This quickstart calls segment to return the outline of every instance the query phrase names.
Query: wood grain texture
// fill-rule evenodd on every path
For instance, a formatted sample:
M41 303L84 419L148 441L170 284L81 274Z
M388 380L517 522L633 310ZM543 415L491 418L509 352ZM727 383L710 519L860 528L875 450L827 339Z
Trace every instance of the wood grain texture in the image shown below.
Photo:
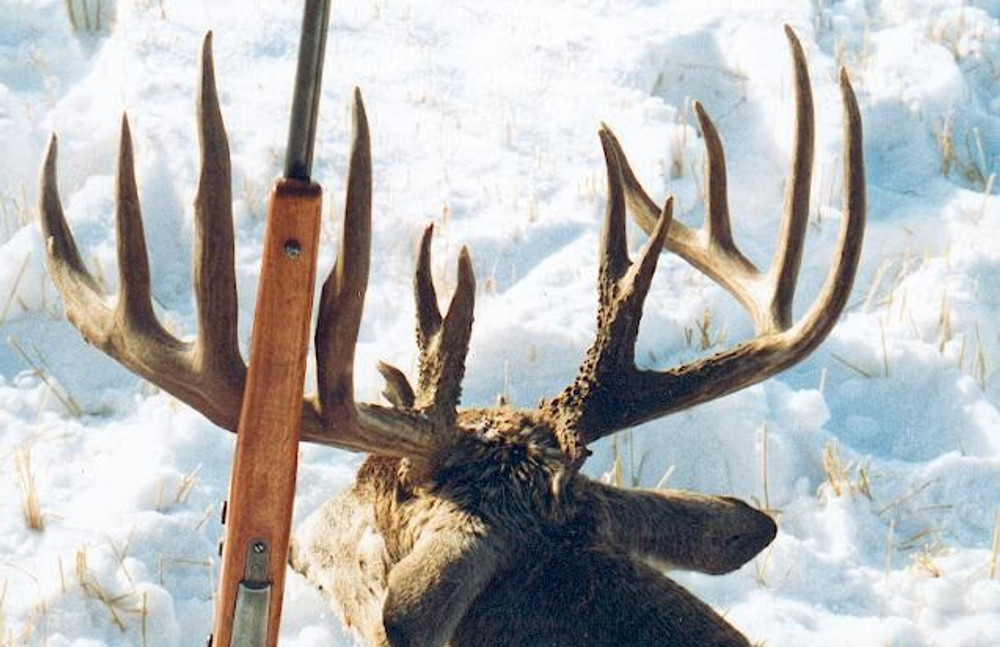
M250 361L239 425L231 480L213 644L217 647L229 647L238 584L244 576L247 549L251 541L263 538L270 546L269 578L272 585L267 645L276 646L279 624L296 477L303 388L310 329L322 198L319 185L293 180L279 180L271 196L251 345ZM286 253L288 245L299 248L298 255Z

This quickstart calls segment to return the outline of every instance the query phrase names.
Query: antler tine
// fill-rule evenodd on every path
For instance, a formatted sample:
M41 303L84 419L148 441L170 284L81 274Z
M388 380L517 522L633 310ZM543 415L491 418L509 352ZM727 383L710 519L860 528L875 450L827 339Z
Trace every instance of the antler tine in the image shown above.
M412 394L407 395L408 384L400 372L386 365L381 370L390 374L390 400L398 408L388 408L354 401L353 378L354 352L361 320L370 264L371 220L371 160L368 124L361 93L355 88L353 109L354 131L350 159L342 238L337 260L322 288L315 338L318 386L317 397L303 409L301 436L303 440L352 450L415 458L436 452L440 441L429 421L408 408L398 406L412 400Z
M382 394L396 409L412 409L415 403L415 394L404 373L392 365L380 361L376 366L386 383Z
M634 348L643 306L672 217L673 199L668 197L653 234L642 250L639 262L634 264L629 259L625 241L625 205L620 161L610 141L608 131L603 128L599 133L604 151L608 181L608 194L602 241L602 255L598 278L601 306L598 317L598 335L593 348L597 358L595 368L598 372L611 374L633 365Z
M230 167L228 144L218 100L213 68L211 31L204 37L197 105L202 168L195 204L196 251L194 272L199 329L195 342L182 342L167 332L155 317L150 294L150 275L135 177L131 139L127 119L123 119L116 187L116 213L120 283L118 304L110 308L101 288L84 266L64 214L58 192L56 175L58 139L52 135L41 171L39 209L49 274L64 299L67 316L86 340L134 372L198 410L216 425L235 431L239 421L246 371L238 346ZM354 450L417 458L439 451L443 438L427 414L410 408L414 398L400 372L389 379L395 408L353 402L352 367L369 268L371 192L371 165L368 127L360 91L355 91L354 111L355 126L345 213L344 237L340 255L323 289L316 336L319 395L303 401L302 440ZM468 253L462 253L459 287L444 327L444 370L460 379L468 341L474 285ZM459 388L447 378L441 382L441 398L451 403L445 419L453 419Z
M353 370L354 352L361 320L370 266L371 224L371 162L368 123L360 91L355 90L353 111L354 131L350 160L342 239L336 262L322 288L315 339L317 362L318 394L322 416L328 424L335 423L337 416L342 416L346 405L353 407Z
M863 138L860 110L846 69L841 68L839 81L844 109L844 154L843 158L844 178L843 196L844 200L842 221L834 257L834 262L818 298L800 322L788 332L803 355L807 354L823 340L833 327L840 313L846 305L859 264L864 232L866 208L866 192L863 153Z
M699 103L694 107L705 137L706 151L706 168L709 207L705 227L696 230L676 220L672 221L664 246L668 250L676 253L735 297L748 312L755 323L755 329L767 328L757 304L758 285L761 281L761 273L739 250L732 241L729 225L728 206L726 196L726 178L723 149L714 125ZM644 189L632 169L617 137L607 128L607 137L620 162L627 207L636 223L650 236L655 229L661 210Z
M603 125L599 133L606 164L607 184L608 193L601 242L601 257L599 265L599 284L601 288L601 305L603 306L613 294L605 294L605 287L615 283L624 276L631 264L628 256L625 219L626 213L620 159L613 147L607 127Z
M116 214L118 269L120 275L118 304L116 310L120 325L139 330L155 331L158 336L160 326L152 309L150 272L135 176L132 140L127 115L122 115L120 144L116 183Z
M790 177L787 185L778 241L768 282L772 287L771 301L769 305L769 316L776 330L784 330L792 325L792 306L803 249L808 218L814 147L814 121L811 85L802 46L790 26L785 25L784 30L792 53L796 123Z
M762 275L753 263L745 257L735 244L731 231L724 149L716 127L704 107L697 100L694 105L696 116L705 141L706 154L705 169L707 180L705 223L698 234L705 242L692 247L681 246L678 253L687 260L690 255L692 265L708 275L737 299L750 316L757 331L769 328L770 322L758 303L755 286L761 283ZM644 191L632 175L630 190ZM644 228L648 227L642 220L638 222ZM668 238L667 247L672 249Z
M245 380L246 368L239 349L238 334L238 307L235 271L232 209L231 168L228 141L221 113L215 81L211 30L203 38L199 81L197 88L197 119L201 161L200 176L195 201L194 217L195 223L194 280L198 317L197 348L201 370L228 384L231 395L241 398Z
M474 308L475 278L469 253L465 246L461 249L458 262L458 282L446 315L442 319L437 303L436 291L430 270L430 248L433 228L430 224L425 230L421 240L414 280L414 287L417 315L417 337L420 354L419 382L414 406L416 410L425 412L440 429L449 428L454 421L461 392L461 383L465 370L465 360L468 352Z
M792 324L792 304L803 248L808 216L814 136L813 106L810 81L802 47L791 28L786 25L785 30L792 56L796 118L790 178L787 186L778 242L771 267L767 273L763 273L741 253L732 238L728 206L724 152L717 130L702 105L695 102L695 110L705 142L707 187L705 224L696 231L676 221L672 226L665 247L679 255L734 296L749 314L758 335L787 330ZM637 223L650 235L655 227L659 210L635 176L617 139L611 138L612 143L621 161L628 205Z
M421 364L421 383L425 382L424 369L430 372L429 389L420 395L415 405L418 410L426 404L428 416L441 428L447 429L454 423L461 394L462 382L465 372L465 362L469 348L473 319L476 285L471 258L467 248L463 246L458 257L458 282L438 337L432 345L427 364Z
M67 316L89 342L120 362L134 372L201 410L208 418L221 425L235 424L219 398L213 398L203 391L201 379L192 362L191 345L179 341L164 330L155 317L150 298L149 273L134 174L131 140L127 120L123 118L116 185L116 218L118 233L118 256L121 281L118 303L113 309L107 305L102 291L83 265L61 207L56 184L56 139L52 140L43 168L40 206L43 234L47 240L47 266L54 283L63 297Z
M742 256L732 239L728 201L727 178L724 150L716 127L700 102L694 101L694 110L705 141L706 156L705 167L707 181L705 230L709 244L727 255ZM747 272L752 275L756 272Z
M844 206L838 241L829 275L819 295L805 316L799 323L784 331L763 335L714 356L662 373L636 370L631 379L630 405L602 422L608 426L595 436L585 436L592 440L618 429L637 424L723 396L764 380L794 365L810 354L831 331L847 302L859 264L864 232L866 205L863 153L863 136L860 111L846 71L841 69L840 83L844 113Z
M72 233L67 223L58 192L57 175L58 137L53 133L50 139L43 164L40 181L39 211L42 233L46 249L46 264L49 276L63 297L66 316L81 333L88 342L103 349L108 345L107 341L114 324L114 312L105 302L103 290L86 268L81 258Z
M634 370L634 350L644 303L672 220L673 199L668 197L653 234L640 253L639 262L630 261L625 244L625 206L621 163L613 144L613 135L605 127L599 133L604 151L608 181L608 193L601 247L598 282L600 304L595 341L588 350L585 360L574 383L548 404L549 411L559 417L557 431L562 448L569 458L579 460L584 456L580 446L591 441L584 430L598 427L604 411L612 411L628 405L629 397L627 379Z
M62 295L68 317L88 341L136 373L200 411L214 423L234 431L238 421L245 369L236 343L236 302L233 262L228 152L211 69L211 36L207 36L203 52L202 89L199 99L203 171L196 204L197 256L195 269L200 325L196 343L181 342L165 330L155 316L151 300L149 267L135 176L132 142L127 118L123 117L116 180L116 208L117 246L120 281L118 301L113 309L107 305L101 289L84 267L63 213L56 185L56 138L52 139L43 168L40 206L43 234L47 240L47 263L51 277Z
M418 253L418 259L414 277L414 285L417 321L417 339L418 347L423 354L426 350L431 339L440 329L442 322L442 317L438 306L436 291L431 272L430 259L430 253L433 231L433 223L426 226L422 235Z
M60 290L67 293L67 297L75 302L86 301L93 301L100 306L100 288L83 263L71 232L66 221L58 191L57 176L58 137L53 133L50 138L43 165L40 181L40 201L39 208L43 236L47 247L46 261L48 266L49 274Z
M804 359L829 334L846 304L859 263L865 219L865 191L861 117L846 71L841 71L840 82L844 111L844 208L837 246L826 283L805 316L796 324L791 321L791 303L800 262L807 220L813 141L812 98L802 50L790 29L786 29L792 52L796 83L797 127L791 179L786 194L780 242L771 271L763 277L731 242L725 192L725 175L721 144L710 120L700 106L696 107L708 148L709 211L704 228L698 232L673 221L663 244L722 285L747 307L755 321L757 337L721 353L664 372L637 370L633 361L635 334L647 283L634 278L654 267L645 255L663 239L668 213L653 220L655 205L636 180L615 137L606 128L602 133L611 178L620 177L627 201L640 225L653 234L642 259L615 286L613 299L606 299L604 261L600 274L602 298L597 338L574 384L549 404L557 426L573 426L577 442L584 445L620 429L645 422L728 394L771 377ZM609 184L609 220L619 217L616 181ZM630 299L625 287L634 279L636 295Z

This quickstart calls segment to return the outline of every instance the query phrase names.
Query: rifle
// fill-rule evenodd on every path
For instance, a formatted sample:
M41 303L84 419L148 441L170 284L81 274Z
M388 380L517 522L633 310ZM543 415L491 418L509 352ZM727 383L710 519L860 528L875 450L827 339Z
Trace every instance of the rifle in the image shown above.
M246 384L242 403L228 499L223 508L225 535L213 633L208 642L216 647L273 647L277 644L295 488L303 388L311 320L322 202L322 188L310 179L330 0L306 0L305 4L287 150L283 176L277 180L270 197Z

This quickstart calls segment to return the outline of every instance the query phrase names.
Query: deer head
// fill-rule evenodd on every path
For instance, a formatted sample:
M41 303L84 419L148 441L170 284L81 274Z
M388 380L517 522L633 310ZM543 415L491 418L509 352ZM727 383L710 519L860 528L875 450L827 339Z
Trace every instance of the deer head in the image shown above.
M860 115L846 72L839 77L844 106L844 214L831 271L817 299L799 321L793 321L791 308L807 225L813 144L812 98L803 52L793 32L785 27L792 53L797 116L793 159L774 262L768 271L759 270L737 248L730 231L723 150L713 123L699 103L694 105L707 148L707 215L697 231L673 220L671 198L659 205L642 189L609 127L599 130L609 178L598 280L599 307L596 337L572 385L534 409L458 407L473 318L475 280L468 250L459 253L457 288L442 315L430 271L431 226L422 235L415 274L419 375L414 388L402 371L382 363L387 405L354 401L352 367L369 267L371 174L368 127L360 94L355 92L353 141L342 240L337 260L322 289L315 339L318 389L303 401L302 440L369 454L352 488L329 501L303 527L292 557L293 565L330 593L343 618L374 645L747 645L746 639L707 606L659 572L663 564L715 574L735 570L772 541L777 527L767 515L735 499L675 491L620 490L580 474L590 444L615 432L728 394L779 373L810 354L832 329L848 298L859 259L866 213ZM49 273L64 299L67 316L90 343L224 427L235 432L246 371L237 343L228 145L216 94L209 34L204 41L198 103L202 169L195 205L197 338L186 342L169 334L154 316L127 120L123 120L116 187L120 285L117 303L111 307L82 262L62 212L56 185L56 137L52 137L42 171L40 207ZM642 307L662 250L673 251L735 296L754 321L755 337L715 355L664 371L638 369L633 356ZM650 237L636 261L629 259L624 231L627 209Z

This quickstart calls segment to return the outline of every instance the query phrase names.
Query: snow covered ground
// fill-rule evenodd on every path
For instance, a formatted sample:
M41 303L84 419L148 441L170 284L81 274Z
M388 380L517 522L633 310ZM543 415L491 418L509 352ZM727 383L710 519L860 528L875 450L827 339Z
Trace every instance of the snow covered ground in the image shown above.
M808 55L818 111L812 216L796 312L804 311L825 275L839 219L841 134L836 69L846 64L859 95L866 133L869 221L863 261L849 310L826 343L803 364L760 386L637 429L616 440L622 481L735 494L774 509L781 529L774 545L737 573L722 577L674 574L761 645L990 647L1000 644L1000 574L995 574L1000 490L1000 206L993 178L1000 167L1000 2L993 0L778 1L558 0L346 0L334 2L315 169L332 209L341 208L349 131L348 99L355 84L364 91L373 133L375 208L372 276L357 359L357 391L366 400L378 397L377 358L414 368L410 276L418 233L427 221L436 221L435 275L448 290L459 245L470 246L480 286L464 403L487 404L500 392L527 407L570 381L594 330L596 248L605 191L597 125L612 125L653 195L676 194L682 221L700 221L703 151L689 102L699 98L715 118L726 146L735 234L749 256L766 264L776 235L791 136L790 64L781 23L795 27ZM49 132L60 134L60 183L65 209L91 267L115 286L111 179L120 112L129 111L159 311L175 330L192 332L191 207L198 170L193 103L198 47L204 31L214 29L218 82L232 150L243 342L249 333L267 194L283 158L301 2L154 0L0 0L0 395L0 645L198 645L209 632L215 577L219 503L225 496L233 438L86 345L61 314L61 302L45 275L36 217L37 171ZM666 367L750 335L749 322L730 297L676 258L663 258L646 310L638 357L647 366ZM293 574L287 585L283 646L351 645L319 594ZM296 512L300 520L350 480L360 456L304 445ZM611 470L615 453L607 441L587 465L593 475ZM26 527L28 491L36 498L42 530ZM324 231L327 270L338 231L332 218Z

